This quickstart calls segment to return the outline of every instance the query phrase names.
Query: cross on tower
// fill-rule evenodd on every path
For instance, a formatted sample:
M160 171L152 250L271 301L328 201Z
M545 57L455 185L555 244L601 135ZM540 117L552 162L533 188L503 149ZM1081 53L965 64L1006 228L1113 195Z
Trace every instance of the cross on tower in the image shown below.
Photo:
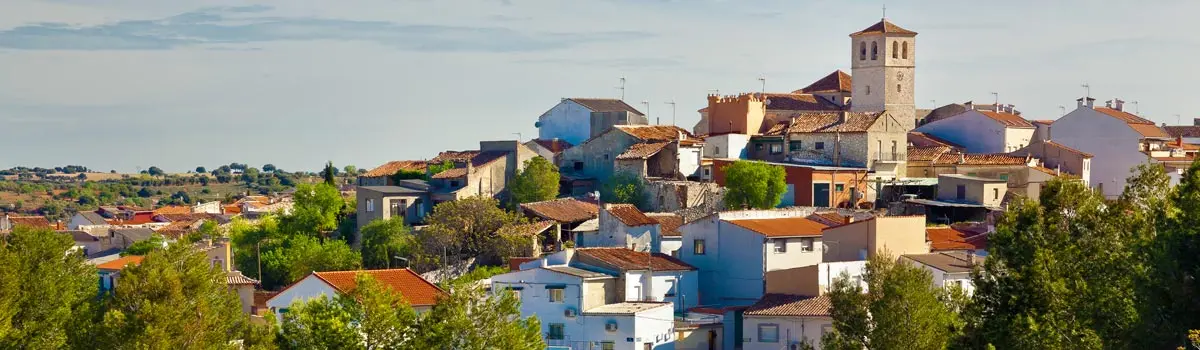
M885 19L886 19L886 5L885 3L882 7L882 18Z

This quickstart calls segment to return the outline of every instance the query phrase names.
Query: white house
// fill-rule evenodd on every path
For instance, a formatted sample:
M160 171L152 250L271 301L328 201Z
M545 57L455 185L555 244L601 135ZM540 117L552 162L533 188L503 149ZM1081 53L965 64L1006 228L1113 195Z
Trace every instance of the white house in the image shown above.
M647 347L654 349L673 349L674 332L672 303L663 302L621 301L617 276L566 265L575 252L567 250L546 258L522 264L521 270L491 277L491 288L494 293L513 292L521 301L522 316L537 316L542 323L542 333L548 345L585 349L643 349Z
M646 213L645 215L659 222L659 237L657 240L658 244L653 249L654 252L670 255L674 257L678 257L678 251L682 246L682 235L678 228L683 225L684 221L683 217L677 214L671 213Z
M648 123L643 113L619 99L573 98L564 98L556 105L541 115L535 125L539 131L538 139L545 140L559 139L573 145L578 145L585 141L593 136L593 112L624 112L628 120L609 123L615 125L644 125Z
M108 236L112 225L108 223L102 215L89 211L81 211L72 216L68 222L68 229L87 232L94 236Z
M708 216L681 226L683 244L679 254L680 259L699 269L701 304L731 306L752 304L765 293L767 272L817 265L822 262L821 245L822 230L828 226L822 223L806 218L813 210L758 210L754 211L724 212Z
M624 248L581 248L574 251L575 262L577 266L616 275L618 280L617 284L619 299L625 301L673 302L675 311L681 312L698 305L698 273L696 268L676 258L659 253L638 252Z
M1009 109L1001 109L989 111L971 109L959 114L942 119L920 126L915 131L925 133L964 146L967 153L1003 153L1017 150L1028 145L1033 138L1036 130L1034 125Z
M297 282L287 287L266 301L266 306L276 314L277 319L282 319L282 314L287 312L288 308L296 302L301 302L324 296L331 298L335 297L338 293L346 293L352 291L356 286L356 278L359 273L365 273L371 275L382 284L399 293L418 313L428 311L445 292L409 269L387 269L383 270L369 270L314 272Z
M1142 152L1151 151L1149 143L1163 143L1170 140L1170 136L1153 122L1123 110L1123 101L1116 99L1106 107L1094 107L1094 98L1079 98L1075 110L1056 120L1050 127L1049 138L1055 142L1093 156L1091 163L1089 184L1099 189L1106 198L1116 198L1123 190L1126 180L1131 174L1130 169L1149 160L1149 156Z
M750 135L733 133L725 133L727 134L710 135L704 138L703 157L708 158L748 159L747 146L749 145Z
M833 330L832 320L830 316L831 301L826 295L817 297L783 294L767 294L746 310L742 324L742 336L741 349L755 350L800 349L802 344L809 344L815 349L821 349L821 338L827 333Z
M222 205L220 201L209 201L211 202L197 203L191 207L192 213L202 213L217 214L221 214L222 209Z
M605 204L598 217L599 229L594 232L584 232L579 234L576 239L576 247L623 247L638 251L649 251L656 246L659 233L660 225L658 221L647 216L635 206L628 204Z
M902 259L913 263L930 271L933 278L933 284L940 287L956 286L962 288L967 295L973 294L974 288L970 274L974 266L981 265L984 258L976 255L971 251L948 251L925 254L910 254L902 255Z

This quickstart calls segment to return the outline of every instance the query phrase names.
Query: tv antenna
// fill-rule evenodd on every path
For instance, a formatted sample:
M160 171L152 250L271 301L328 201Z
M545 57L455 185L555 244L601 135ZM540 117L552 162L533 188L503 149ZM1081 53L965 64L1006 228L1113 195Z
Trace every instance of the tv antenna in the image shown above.
M621 77L619 78L620 86L616 88L620 90L620 99L623 100L625 99L625 87L626 79L625 77Z
M672 125L677 125L676 120L676 103L673 98L671 101L665 102L664 103L672 106Z

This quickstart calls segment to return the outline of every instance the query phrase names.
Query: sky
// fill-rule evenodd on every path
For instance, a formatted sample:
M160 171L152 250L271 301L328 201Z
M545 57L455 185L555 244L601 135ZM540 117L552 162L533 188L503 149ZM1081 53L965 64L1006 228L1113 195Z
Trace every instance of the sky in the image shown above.
M0 167L82 165L94 170L128 172L156 166L172 173L236 162L257 166L270 163L286 170L317 170L327 161L369 169L390 160L427 159L444 150L476 149L480 140L534 139L536 118L564 97L618 97L619 78L626 77L625 101L665 124L672 122L671 100L676 101L675 123L690 129L711 90L726 94L759 90L763 76L768 91L784 92L799 89L839 68L850 72L850 34L880 21L884 2L832 0L372 0L341 1L113 0L4 0L0 5ZM886 17L894 23L917 32L915 83L918 108L969 101L1012 103L1028 119L1055 119L1085 93L1084 82L1099 102L1116 97L1136 102L1139 114L1160 123L1191 122L1200 69L1194 66L1200 53L1200 40L1192 23L1200 5L1197 1L943 1L887 3Z

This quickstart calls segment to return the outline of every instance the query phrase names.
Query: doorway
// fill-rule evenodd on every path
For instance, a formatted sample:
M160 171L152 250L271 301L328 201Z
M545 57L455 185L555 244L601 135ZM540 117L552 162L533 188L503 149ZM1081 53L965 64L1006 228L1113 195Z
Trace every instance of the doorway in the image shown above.
M830 183L813 183L813 200L812 205L815 207L830 207Z

